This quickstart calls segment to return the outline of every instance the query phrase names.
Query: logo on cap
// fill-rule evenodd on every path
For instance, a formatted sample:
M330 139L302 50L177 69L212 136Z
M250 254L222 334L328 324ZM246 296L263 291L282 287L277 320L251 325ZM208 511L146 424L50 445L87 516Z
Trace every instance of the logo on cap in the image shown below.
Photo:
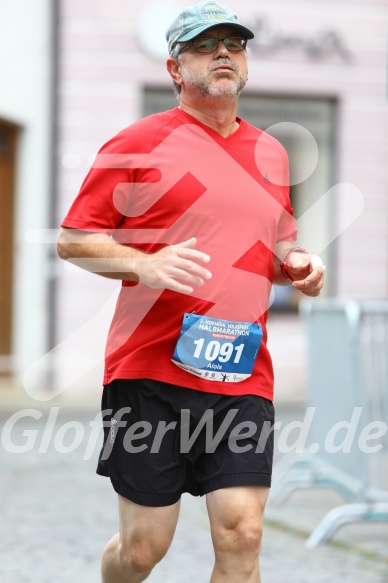
M212 21L224 21L226 17L226 13L220 6L213 2L210 3L203 7L201 11L202 15L205 20Z

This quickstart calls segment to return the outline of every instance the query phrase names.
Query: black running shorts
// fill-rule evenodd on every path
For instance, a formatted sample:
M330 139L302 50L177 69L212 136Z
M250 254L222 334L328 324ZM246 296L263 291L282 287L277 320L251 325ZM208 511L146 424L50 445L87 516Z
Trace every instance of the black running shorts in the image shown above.
M271 401L255 395L227 396L202 392L156 381L144 380L116 380L103 388L102 409L104 425L104 442L98 462L97 473L109 477L116 492L127 499L144 506L164 506L171 505L178 501L185 491L197 496L225 487L251 485L270 487L272 470L274 409Z

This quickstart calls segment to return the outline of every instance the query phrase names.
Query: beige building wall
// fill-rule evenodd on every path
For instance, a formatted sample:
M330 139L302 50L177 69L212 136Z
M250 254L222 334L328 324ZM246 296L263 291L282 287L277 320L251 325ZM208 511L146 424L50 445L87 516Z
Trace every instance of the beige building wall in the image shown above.
M0 213L9 213L4 220L12 225L7 225L7 231L13 239L7 246L12 250L7 260L12 263L13 274L11 320L11 353L4 357L0 352L0 373L13 373L21 379L26 368L47 350L49 332L49 287L51 275L49 246L31 243L30 232L48 229L51 202L50 181L51 146L51 74L52 40L51 36L52 14L50 0L38 0L20 3L0 0L0 121L13 126L15 134L14 163L14 188L6 195L14 200L1 209ZM0 189L6 187L1 182ZM8 212L12 205L13 213Z

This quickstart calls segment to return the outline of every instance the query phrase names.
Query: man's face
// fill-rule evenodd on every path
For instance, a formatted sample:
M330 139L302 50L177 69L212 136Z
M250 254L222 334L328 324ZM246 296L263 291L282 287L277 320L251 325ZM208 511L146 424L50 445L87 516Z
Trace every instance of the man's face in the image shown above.
M247 81L248 75L247 56L245 50L237 53L229 52L221 41L214 53L200 53L192 46L183 52L180 57L180 65L182 80L182 88L187 92L194 91L204 96L237 98ZM198 37L219 38L241 36L237 29L227 26L218 26L207 30Z

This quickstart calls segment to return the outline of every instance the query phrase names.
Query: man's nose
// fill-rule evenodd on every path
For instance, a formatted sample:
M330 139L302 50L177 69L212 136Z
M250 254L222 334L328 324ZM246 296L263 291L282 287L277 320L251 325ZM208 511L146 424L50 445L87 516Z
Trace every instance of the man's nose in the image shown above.
M225 56L229 57L229 52L224 43L223 40L219 40L217 48L214 53L215 57L213 58L225 57Z

